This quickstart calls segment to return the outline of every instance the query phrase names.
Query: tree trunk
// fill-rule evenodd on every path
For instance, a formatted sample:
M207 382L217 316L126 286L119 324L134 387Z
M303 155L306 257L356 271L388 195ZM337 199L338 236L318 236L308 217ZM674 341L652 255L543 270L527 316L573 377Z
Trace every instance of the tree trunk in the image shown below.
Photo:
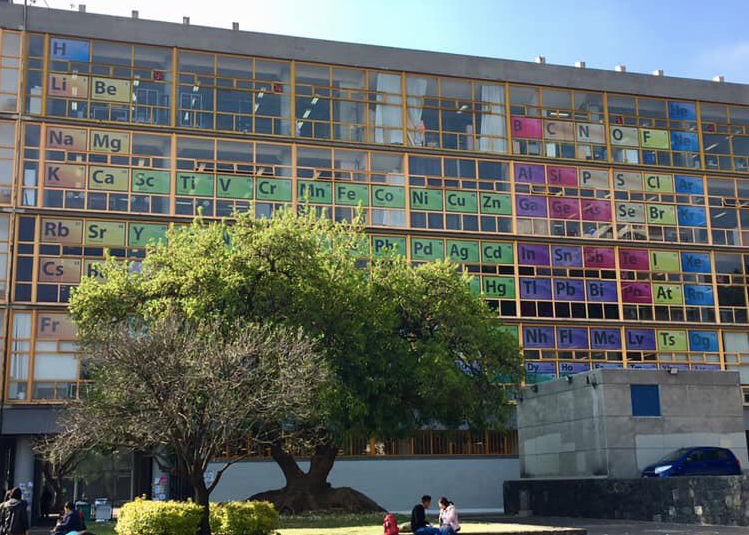
M196 504L202 506L202 517L199 531L199 535L211 535L210 517L209 493L205 484L202 472L197 473L193 472L190 477L194 491Z
M292 514L308 511L333 510L351 512L375 512L384 510L381 506L363 494L349 487L334 488L326 481L336 459L338 448L330 444L316 446L314 453L310 459L310 468L306 473L302 471L293 456L277 445L271 446L271 454L283 473L286 481L285 488L255 494L249 499L270 501L281 514Z
M48 483L52 490L53 497L50 503L50 511L48 512L62 514L64 503L64 499L62 491L63 485L63 477L54 477L49 463L44 463L43 468L46 483Z

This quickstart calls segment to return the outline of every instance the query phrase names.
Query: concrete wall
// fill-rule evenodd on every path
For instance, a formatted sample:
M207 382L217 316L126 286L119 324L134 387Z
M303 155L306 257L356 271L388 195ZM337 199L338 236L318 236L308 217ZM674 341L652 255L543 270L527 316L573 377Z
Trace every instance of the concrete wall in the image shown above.
M607 471L605 452L605 431L601 417L603 409L603 399L599 391L586 384L585 378L577 375L570 384L566 379L544 383L538 386L538 392L534 392L532 387L523 390L523 401L517 403L520 465L522 477L559 477L585 475L605 475Z
M630 370L597 370L574 376L571 383L563 379L537 385L537 392L530 386L522 390L523 401L518 404L519 446L522 477L637 477L644 467L656 461L671 450L687 446L720 446L732 449L744 466L748 465L743 409L738 375L733 372L680 372L675 376L662 371ZM630 384L659 384L662 417L632 417Z
M640 370L628 370L623 373L603 373L602 395L604 400L604 411L602 416L605 422L609 472L610 477L637 477L646 466L657 461L666 454L680 447L691 446L715 446L731 448L745 468L747 465L747 446L744 428L742 400L738 376L733 372L681 372L677 375L670 375L662 371L644 372ZM632 417L630 387L633 384L659 384L662 417L655 418Z
M15 485L22 488L23 492L23 499L28 502L28 511L30 515L32 510L34 471L34 454L32 448L32 437L28 436L19 436L16 440L16 451L14 471L14 481Z
M669 522L719 524L749 526L749 476L728 476L726 477L618 479L538 480L506 481L503 488L505 512L512 515L527 510L539 516L562 516L642 520Z
M341 459L336 461L329 480L333 486L350 486L362 492L390 511L409 511L424 493L437 497L444 495L454 501L461 511L499 511L502 507L501 489L503 481L519 478L519 466L517 458L473 457L469 458L391 459ZM212 499L218 501L245 499L256 492L283 487L284 483L281 471L274 461L248 461L239 463L228 469L212 495ZM301 468L306 470L309 463L301 462ZM215 464L208 469L216 470L221 465Z

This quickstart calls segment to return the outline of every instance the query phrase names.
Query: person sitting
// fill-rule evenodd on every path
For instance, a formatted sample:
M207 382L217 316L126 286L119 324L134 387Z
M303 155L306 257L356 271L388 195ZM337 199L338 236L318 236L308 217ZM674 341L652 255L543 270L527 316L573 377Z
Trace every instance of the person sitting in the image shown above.
M76 533L85 529L85 526L79 512L75 509L75 505L71 502L67 502L64 507L64 514L52 531L52 535L66 535L72 532Z
M411 532L415 535L437 535L440 533L438 528L430 526L426 519L426 511L429 507L431 503L431 495L423 495L421 498L421 502L412 508L411 519Z
M440 529L439 531L440 535L456 535L460 529L460 525L458 519L457 512L453 503L443 496L439 501L440 514L439 515Z

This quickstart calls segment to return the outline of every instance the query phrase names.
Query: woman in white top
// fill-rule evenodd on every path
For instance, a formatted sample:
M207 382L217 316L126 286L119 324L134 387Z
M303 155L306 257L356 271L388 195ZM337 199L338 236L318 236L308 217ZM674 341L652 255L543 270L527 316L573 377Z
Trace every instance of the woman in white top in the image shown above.
M453 503L449 501L446 497L440 497L439 504L440 511L439 515L440 531L441 535L455 535L460 529L457 512Z

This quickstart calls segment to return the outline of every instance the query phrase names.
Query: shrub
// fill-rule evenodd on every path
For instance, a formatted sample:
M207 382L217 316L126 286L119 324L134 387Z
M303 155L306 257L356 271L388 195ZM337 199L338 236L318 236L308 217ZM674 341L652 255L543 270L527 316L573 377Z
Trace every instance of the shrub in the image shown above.
M118 535L194 535L199 526L202 512L201 507L191 502L178 502L174 501L158 502L137 498L132 502L125 504L120 510L115 530Z
M189 502L157 502L136 498L135 501L125 504L120 510L118 521L115 528L117 535L194 535L200 524L202 509L199 505ZM231 502L223 504L210 504L210 523L212 533L216 535L270 535L276 528L278 521L278 513L269 502Z
M274 531L278 522L278 513L270 502L231 502L223 504L212 504L211 511L211 531L217 535L268 535Z

